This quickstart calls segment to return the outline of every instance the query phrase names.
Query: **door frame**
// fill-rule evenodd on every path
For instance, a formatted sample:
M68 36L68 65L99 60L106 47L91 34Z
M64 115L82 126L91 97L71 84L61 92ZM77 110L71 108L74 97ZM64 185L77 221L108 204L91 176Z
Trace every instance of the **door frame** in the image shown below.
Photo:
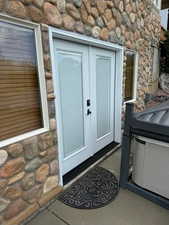
M55 38L63 40L71 41L78 44L84 44L88 46L96 47L104 49L111 50L115 52L115 104L114 121L115 119L114 127L114 131L115 141L119 143L121 143L121 127L122 105L122 97L123 75L123 63L124 51L124 47L117 44L112 43L92 38L87 36L72 32L66 31L60 29L54 28L49 26L49 42L51 58L52 70L55 96L59 96L58 82L56 82L56 74L57 74L55 61L54 48L54 40ZM58 123L57 124L58 145L58 149L59 171L59 183L62 187L63 185L63 176L61 160L62 158L62 154L60 150L61 130ZM58 107L57 98L55 98L56 120L58 121L60 118Z

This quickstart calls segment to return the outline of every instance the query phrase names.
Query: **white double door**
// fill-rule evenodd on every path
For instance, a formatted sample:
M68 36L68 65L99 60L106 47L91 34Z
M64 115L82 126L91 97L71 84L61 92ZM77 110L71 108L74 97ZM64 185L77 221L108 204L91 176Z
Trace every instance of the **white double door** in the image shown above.
M58 134L60 158L62 167L62 175L68 172L93 155L114 140L114 100L115 86L114 88L115 80L115 52L102 49L60 40L54 40L55 72L55 84L56 98L57 116Z

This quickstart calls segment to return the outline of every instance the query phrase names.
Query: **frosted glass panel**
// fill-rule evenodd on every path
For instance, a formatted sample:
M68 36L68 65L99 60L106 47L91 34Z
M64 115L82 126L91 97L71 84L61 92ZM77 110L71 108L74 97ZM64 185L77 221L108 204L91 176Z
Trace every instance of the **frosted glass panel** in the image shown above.
M96 62L96 94L97 114L97 138L101 138L101 137L110 132L110 94L111 70L111 60L110 58L102 57L97 57Z
M65 157L70 155L77 150L81 149L84 145L84 119L83 114L84 116L83 109L83 89L82 66L82 59L81 55L75 54L63 53L59 53L59 71L60 87L61 105L62 127L64 154Z

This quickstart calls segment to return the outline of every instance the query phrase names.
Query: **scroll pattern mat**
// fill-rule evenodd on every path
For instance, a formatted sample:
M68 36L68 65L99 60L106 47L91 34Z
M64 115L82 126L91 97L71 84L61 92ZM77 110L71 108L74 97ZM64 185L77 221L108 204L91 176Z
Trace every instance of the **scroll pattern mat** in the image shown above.
M58 196L58 200L59 200L63 203L74 208L83 209L94 209L98 208L103 207L113 201L117 195L119 190L119 186L117 178L109 171L101 167L97 166L92 169L79 179L63 192Z

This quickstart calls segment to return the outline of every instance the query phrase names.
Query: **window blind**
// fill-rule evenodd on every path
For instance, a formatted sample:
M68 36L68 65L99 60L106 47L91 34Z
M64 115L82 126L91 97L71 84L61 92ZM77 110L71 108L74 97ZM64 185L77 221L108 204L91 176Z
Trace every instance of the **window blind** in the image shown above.
M20 135L43 127L41 111L41 106L40 91L38 77L38 72L36 56L36 50L34 30L30 29L26 29L15 25L7 24L9 23L0 22L0 141Z
M126 62L126 70L125 85L125 100L128 101L126 100L131 100L133 97L133 89L134 73L134 60L135 62L134 58L135 58L134 54L127 54L126 57L127 57Z

